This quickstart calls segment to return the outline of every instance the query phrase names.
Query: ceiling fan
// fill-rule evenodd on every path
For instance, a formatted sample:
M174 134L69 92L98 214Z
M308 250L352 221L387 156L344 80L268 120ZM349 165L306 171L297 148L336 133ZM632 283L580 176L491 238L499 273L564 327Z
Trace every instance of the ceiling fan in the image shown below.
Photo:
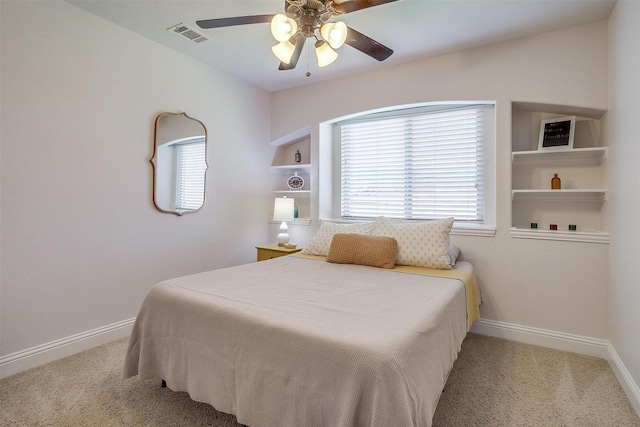
M272 47L272 51L281 62L278 70L290 70L295 68L306 40L312 38L316 40L314 45L319 67L323 67L333 62L339 56L335 50L346 44L379 61L384 61L392 54L393 50L346 25L342 21L328 22L333 17L380 5L397 1L398 0L285 0L285 14L256 15L203 20L195 21L199 27L205 29L260 23L271 23L271 33L279 43Z

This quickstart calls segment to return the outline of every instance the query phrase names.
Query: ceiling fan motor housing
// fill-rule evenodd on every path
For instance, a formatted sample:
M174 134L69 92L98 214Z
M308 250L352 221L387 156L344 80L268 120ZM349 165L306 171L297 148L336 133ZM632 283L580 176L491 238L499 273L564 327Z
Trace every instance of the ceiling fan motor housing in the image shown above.
M288 17L298 21L301 34L308 38L315 36L315 30L319 29L321 25L331 18L331 16L341 14L333 8L333 0L326 1L318 0L286 0L288 5L286 9L286 14Z
M301 15L299 19L299 23L300 33L304 36L308 38L314 37L316 29L320 28L320 23L318 19L311 10L303 10Z

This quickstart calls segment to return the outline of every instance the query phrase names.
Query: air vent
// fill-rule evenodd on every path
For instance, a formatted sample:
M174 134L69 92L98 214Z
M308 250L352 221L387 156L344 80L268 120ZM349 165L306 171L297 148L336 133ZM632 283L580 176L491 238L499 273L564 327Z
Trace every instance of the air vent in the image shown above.
M204 42L209 39L203 35L198 32L192 28L182 23L174 26L167 29L167 30L184 37L190 40L195 43L200 43Z

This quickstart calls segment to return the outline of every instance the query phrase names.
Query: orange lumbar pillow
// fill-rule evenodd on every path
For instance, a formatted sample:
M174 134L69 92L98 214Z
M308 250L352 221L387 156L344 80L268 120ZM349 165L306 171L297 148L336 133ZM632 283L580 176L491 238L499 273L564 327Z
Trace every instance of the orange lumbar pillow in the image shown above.
M329 251L327 257L328 262L343 264L353 264L384 268L393 268L395 264L397 249L397 242L395 238L383 236L374 236L358 234L335 234L332 239Z

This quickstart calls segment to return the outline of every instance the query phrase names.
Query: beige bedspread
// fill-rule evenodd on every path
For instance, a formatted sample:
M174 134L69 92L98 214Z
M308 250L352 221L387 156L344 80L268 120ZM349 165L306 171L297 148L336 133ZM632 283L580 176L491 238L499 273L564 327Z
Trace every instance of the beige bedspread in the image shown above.
M210 404L220 411L235 414L239 422L253 427L318 426L429 426L440 394L466 333L465 288L459 280L403 273L369 267L329 263L319 260L288 256L262 262L212 271L166 281L155 286L146 297L135 323L125 361L124 376L165 379L170 390L188 392L192 399Z

